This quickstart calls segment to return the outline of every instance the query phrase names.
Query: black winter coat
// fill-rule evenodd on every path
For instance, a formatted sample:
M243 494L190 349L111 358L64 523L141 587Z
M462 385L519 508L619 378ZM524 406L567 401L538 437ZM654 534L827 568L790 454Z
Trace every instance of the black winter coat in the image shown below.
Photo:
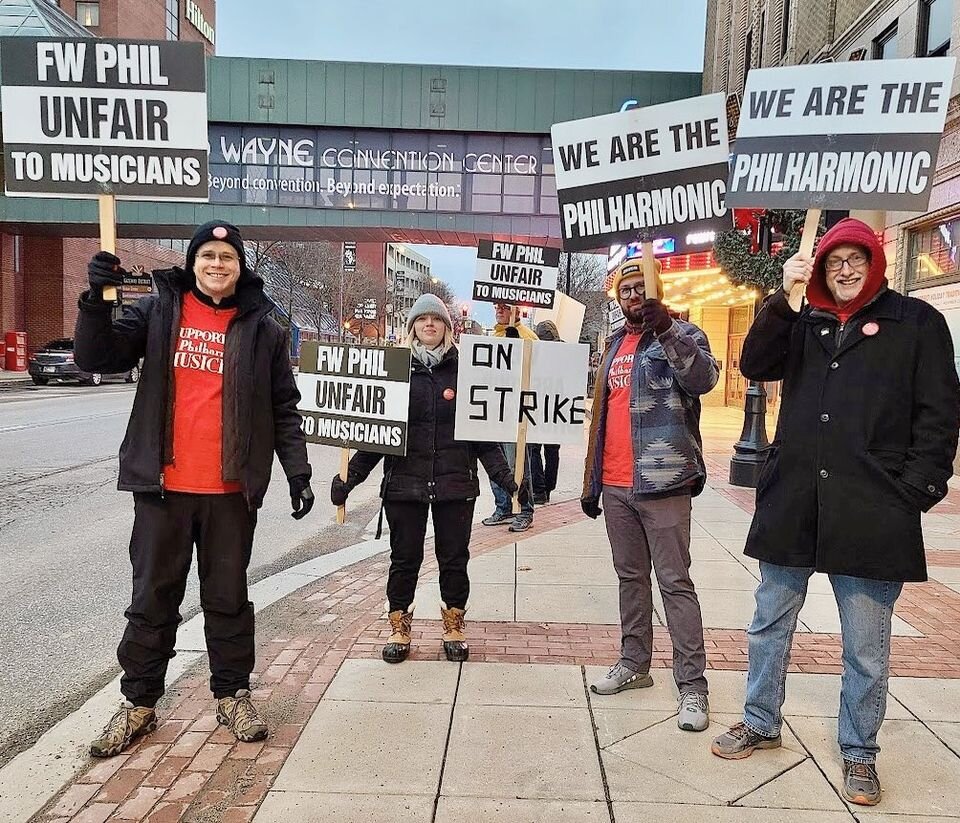
M287 477L311 477L298 406L300 398L289 361L286 333L270 315L271 305L262 292L263 281L246 272L237 284L237 314L227 331L223 379L223 479L240 482L250 509L260 508L270 479L275 450ZM80 299L75 335L75 358L80 369L93 372L122 372L144 360L126 435L120 449L119 490L158 493L163 491L162 468L173 460L173 416L175 409L172 358L184 294L193 287L193 276L177 268L153 273L159 294L147 296L125 309L119 319L111 321L111 306L85 292Z
M491 479L512 494L516 489L512 474L498 443L457 441L454 437L458 359L457 349L451 348L435 368L427 368L415 356L412 360L410 388L407 454L401 457L358 451L349 463L347 486L351 489L365 480L380 461L384 459L384 473L380 496L385 500L429 503L470 500L479 497L477 466L478 457Z
M799 314L791 309L781 289L763 307L745 341L739 368L747 378L760 381L784 380L777 434L758 479L756 511L746 544L746 555L777 565L814 568L821 572L892 581L921 581L927 579L920 516L946 495L960 428L960 392L950 333L944 317L927 303L886 290L849 320L841 332L835 315L807 307Z

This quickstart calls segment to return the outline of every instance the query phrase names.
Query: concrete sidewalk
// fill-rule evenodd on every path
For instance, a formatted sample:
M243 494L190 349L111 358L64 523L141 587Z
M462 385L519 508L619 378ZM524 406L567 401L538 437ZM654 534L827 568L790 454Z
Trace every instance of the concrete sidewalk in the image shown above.
M418 592L412 658L398 667L382 663L378 653L389 631L383 612L387 556L380 553L285 596L260 617L256 695L273 731L265 743L241 745L216 725L204 658L170 692L161 707L162 724L156 733L120 757L94 764L33 819L47 823L102 823L107 820L207 823L255 823L449 821L710 821L895 821L907 823L960 820L960 717L960 492L955 490L925 521L932 582L907 586L897 609L888 713L880 741L884 802L873 811L847 806L838 795L840 764L835 742L840 665L839 620L827 580L814 577L798 631L788 683L784 747L737 762L721 761L708 753L711 737L740 717L746 669L745 627L752 614L757 565L741 555L754 493L726 485L726 460L743 415L709 412L705 429L712 483L694 505L693 568L706 628L713 725L701 735L678 731L669 637L661 624L655 628L654 688L608 697L591 695L586 684L618 657L619 637L616 579L602 522L585 519L575 498L583 451L564 447L560 496L574 499L537 510L535 528L518 540L504 529L476 526L471 547L470 662L459 666L442 660L436 561L426 561Z

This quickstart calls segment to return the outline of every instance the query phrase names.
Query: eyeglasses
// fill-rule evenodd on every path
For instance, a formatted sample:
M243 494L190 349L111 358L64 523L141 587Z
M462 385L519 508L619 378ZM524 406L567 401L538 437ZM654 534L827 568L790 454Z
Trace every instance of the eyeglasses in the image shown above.
M840 272L843 268L844 264L848 264L853 269L857 269L868 263L868 258L864 255L860 253L855 253L844 259L832 258L828 258L825 263L825 270L833 272Z
M624 285L619 287L618 294L621 299L628 299L632 294L636 294L639 297L644 297L645 293L644 283L639 283L636 285Z

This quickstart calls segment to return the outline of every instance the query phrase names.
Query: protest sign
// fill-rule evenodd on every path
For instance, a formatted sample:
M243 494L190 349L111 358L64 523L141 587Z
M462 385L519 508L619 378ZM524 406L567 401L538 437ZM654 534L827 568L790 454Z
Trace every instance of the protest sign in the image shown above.
M0 37L0 101L4 149L4 183L7 196L98 198L101 249L116 253L116 197L206 202L208 191L208 150L205 59L202 44L165 41L149 42L87 38ZM102 291L105 301L116 301L116 290L109 286Z
M618 301L612 300L608 302L608 323L611 334L615 333L625 325L625 317Z
M732 207L832 209L868 209L926 211L951 89L955 57L820 64L749 71L731 166L726 204Z
M544 321L551 321L556 325L561 340L567 342L578 342L581 334L586 308L584 304L561 292L558 291L556 303L552 309L539 308L534 310L533 317L534 326Z
M513 243L479 240L475 281L473 287L473 300L484 302L550 308L554 306L559 270L559 249Z
M105 194L155 200L207 200L207 157L208 144L204 52L201 43L139 42L124 40L9 37L0 41L2 68L2 120L5 161L5 188L7 195L32 196L89 197Z
M455 435L458 440L517 442L521 423L527 426L526 443L581 443L584 418L589 346L572 343L542 342L468 335L461 337L455 428ZM522 364L524 343L531 348L528 388L524 389Z
M402 456L406 453L411 353L409 349L394 347L374 347L307 341L302 344L297 384L302 398L299 408L303 417L303 430L309 442Z
M678 253L696 247L686 239L706 231L723 231L732 227L732 218L724 201L729 161L724 95L716 94L552 125L551 132L564 250L579 251L638 240L672 236Z

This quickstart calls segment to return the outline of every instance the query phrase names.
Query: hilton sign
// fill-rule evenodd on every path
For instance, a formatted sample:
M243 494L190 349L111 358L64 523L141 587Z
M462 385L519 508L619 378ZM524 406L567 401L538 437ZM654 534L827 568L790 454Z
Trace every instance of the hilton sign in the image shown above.
M194 0L187 0L186 5L186 17L191 23L201 34L206 39L212 44L215 44L215 29L206 20L200 8Z

